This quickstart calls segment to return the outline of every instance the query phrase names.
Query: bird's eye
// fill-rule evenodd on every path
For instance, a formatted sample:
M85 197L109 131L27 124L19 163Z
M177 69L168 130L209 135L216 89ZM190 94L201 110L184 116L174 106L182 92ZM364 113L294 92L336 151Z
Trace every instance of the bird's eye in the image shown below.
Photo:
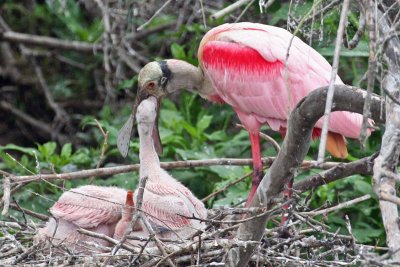
M155 82L149 82L146 87L148 88L146 89L153 90L154 90L156 86Z

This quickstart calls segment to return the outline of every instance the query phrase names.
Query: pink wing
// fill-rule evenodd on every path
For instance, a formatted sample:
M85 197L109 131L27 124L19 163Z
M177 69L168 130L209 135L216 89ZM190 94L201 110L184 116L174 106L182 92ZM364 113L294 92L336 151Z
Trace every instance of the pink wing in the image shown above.
M301 99L315 89L329 84L331 72L331 66L319 53L295 36L292 42L286 68L285 64L287 51L292 35L284 29L260 24L248 23L239 23L237 24L224 24L208 32L201 43L199 54L202 60L202 67L212 82L217 93L223 100L233 107L248 130L253 131L258 131L260 124L268 123L272 129L278 131L281 127L286 128L286 122L290 112ZM362 115L346 112L333 112L331 117L329 130L353 138L358 138L362 119ZM337 75L336 84L343 84L341 80ZM322 128L322 119L315 125Z
M72 223L79 227L86 228L93 228L103 224L112 224L117 222L121 217L121 208L125 203L125 198L127 194L125 190L113 187L101 187L89 185L73 189L62 194L58 201L50 208L50 211L55 218L64 220Z
M182 185L178 183L171 185L156 183L148 181L146 185L143 200L142 210L153 223L159 227L169 230L179 230L183 228L192 226L192 220L179 215L183 215L187 217L196 216L202 218L206 218L206 210L203 203L196 199L190 191Z

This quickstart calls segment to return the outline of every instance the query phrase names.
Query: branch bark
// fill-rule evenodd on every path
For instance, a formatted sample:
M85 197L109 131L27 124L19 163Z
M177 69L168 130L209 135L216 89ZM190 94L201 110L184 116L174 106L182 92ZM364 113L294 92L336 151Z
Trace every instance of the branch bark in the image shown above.
M375 161L374 170L375 191L380 198L379 202L386 234L388 247L393 254L393 260L400 261L400 232L398 206L394 202L386 201L390 198L396 199L396 195L395 180L387 176L383 170L395 172L399 160L400 150L400 107L397 103L400 99L400 39L396 36L390 38L383 49L384 53L384 59L387 65L387 71L384 76L382 86L389 96L386 97L386 112L387 116L386 125L386 129L382 139L382 144L379 156ZM384 37L396 30L390 26L390 13L378 10L378 27L380 35ZM363 1L364 9L367 9L365 1Z
M287 135L283 143L281 150L276 159L262 181L251 204L251 207L262 207L270 206L271 201L283 188L284 184L295 176L296 170L300 165L309 149L312 130L315 124L324 113L324 106L320 104L326 102L328 87L323 87L314 91L297 104L289 119L289 125ZM332 111L337 111L341 110L362 113L366 92L350 86L342 85L335 85L335 94L333 98L333 106ZM261 240L264 230L268 215L266 215L249 222L244 223L238 228L237 238L240 240L250 240L257 241ZM236 248L230 250L226 262L227 266L245 266L249 260L256 245L250 245L245 248ZM372 96L371 100L371 117L378 123L383 123L384 120L380 117L383 104L381 98L377 96Z

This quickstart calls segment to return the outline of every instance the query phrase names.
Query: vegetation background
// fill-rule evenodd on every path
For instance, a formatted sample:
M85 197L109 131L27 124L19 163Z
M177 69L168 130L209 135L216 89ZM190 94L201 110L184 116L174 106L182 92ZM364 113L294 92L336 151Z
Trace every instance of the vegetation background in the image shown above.
M163 1L116 1L110 4L110 26L106 25L97 1L53 0L1 0L0 5L0 25L18 32L92 44L103 42L105 32L111 45L104 50L85 52L74 50L64 50L35 46L22 46L15 43L0 42L0 170L17 175L75 171L105 166L138 163L138 137L134 134L129 155L126 159L121 157L116 147L116 138L118 131L129 116L136 89L137 73L146 62L167 58L182 59L197 65L197 48L204 33L211 28L224 23L247 21L263 23L293 30L313 5L313 0L276 1L261 13L259 4L256 0L221 18L211 20L210 15L235 1L167 1L168 5L140 31L135 30L146 23L164 3ZM164 146L162 161L221 158L249 158L251 154L247 132L234 125L239 122L231 107L211 104L197 95L186 92L163 100L160 124L161 139ZM50 182L32 182L12 196L20 206L43 214L65 190L89 183L134 189L138 181L138 173L126 173L108 177ZM349 216L357 242L373 245L385 245L385 237L377 200L370 199L320 219L330 226L332 231L346 232L345 214ZM325 208L367 194L372 194L371 177L356 175L320 187L304 194L301 201L305 209ZM169 171L201 198L223 187L230 182L251 171L251 167L227 166L214 166ZM336 0L336 5L304 24L298 36L312 46L331 62L340 13ZM368 56L367 36L363 36L358 46L354 50L342 49L338 76L347 84L365 87ZM242 205L250 189L250 178L228 189L207 202L208 207ZM349 156L346 161L353 161L379 150L382 131L376 130L369 139L363 151L357 141L349 141ZM359 26L359 13L352 10L349 14L345 39L351 39ZM276 152L268 142L263 142L262 156L275 156ZM316 159L318 144L318 140L312 144L307 159ZM280 143L283 138L265 126L262 130ZM299 174L297 180L319 171L311 170ZM108 134L106 140L95 119ZM21 213L11 212L12 216L21 216Z

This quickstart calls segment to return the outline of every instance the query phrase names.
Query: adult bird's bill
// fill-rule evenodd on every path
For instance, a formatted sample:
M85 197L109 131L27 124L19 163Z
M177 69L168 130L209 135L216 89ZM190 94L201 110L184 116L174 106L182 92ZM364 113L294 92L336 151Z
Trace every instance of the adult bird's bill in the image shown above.
M148 98L152 94L145 93L148 91L144 91L139 88L137 95L134 106L133 105L132 112L128 119L120 130L117 137L117 145L118 149L123 157L126 157L129 151L130 140L131 138L135 121L135 116L138 106L143 100ZM158 155L162 155L163 150L158 128L158 121L160 109L160 104L159 97L156 97L157 101L157 117L155 126L152 133L153 141L155 149Z

